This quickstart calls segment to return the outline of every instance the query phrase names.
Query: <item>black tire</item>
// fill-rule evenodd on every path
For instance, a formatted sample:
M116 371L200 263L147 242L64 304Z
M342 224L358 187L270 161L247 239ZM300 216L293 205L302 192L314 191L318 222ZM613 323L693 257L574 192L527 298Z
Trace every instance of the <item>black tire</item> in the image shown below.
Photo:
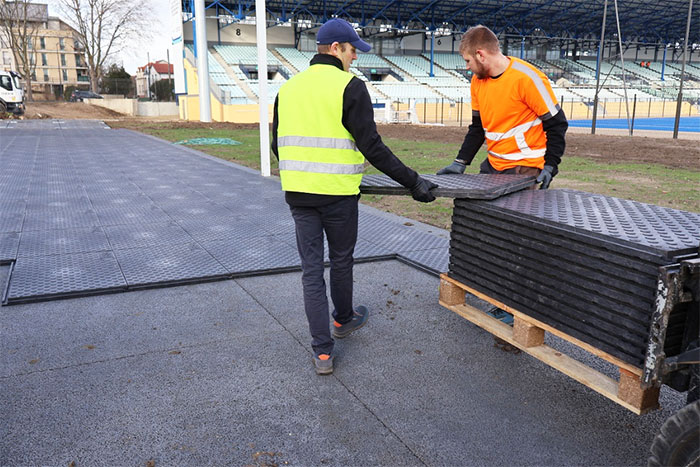
M4 113L7 111L7 107L5 103L6 102L0 101L0 102L0 113Z
M651 450L651 456L648 462L648 467L667 466L700 467L700 400L687 405L666 421L652 443Z

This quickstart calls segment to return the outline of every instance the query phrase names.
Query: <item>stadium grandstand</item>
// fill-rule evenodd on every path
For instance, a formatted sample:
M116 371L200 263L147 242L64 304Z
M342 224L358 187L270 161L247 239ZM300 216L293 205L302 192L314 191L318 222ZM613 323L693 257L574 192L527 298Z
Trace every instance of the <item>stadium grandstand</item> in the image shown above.
M281 85L293 75L305 69L316 51L315 30L330 17L346 18L373 47L371 53L359 53L350 71L365 82L380 120L393 121L453 122L470 114L470 76L458 51L462 34L472 25L484 24L498 34L505 54L529 61L547 75L569 118L589 118L597 96L599 117L619 117L625 108L625 98L636 101L638 110L648 116L673 116L682 81L682 114L697 115L700 102L700 30L691 27L687 54L683 57L689 1L648 2L640 0L618 0L616 13L613 2L608 2L604 41L600 39L603 26L604 3L581 0L518 0L510 2L439 0L358 0L354 1L266 0L267 76L259 76L254 2L241 0L205 1L206 48L213 120L256 121L257 110L247 110L242 106L258 107L260 80L267 80L267 103L270 107ZM194 0L183 0L181 6L183 55L180 87L176 86L183 118L198 119L197 56ZM693 11L691 23L700 24L700 7ZM615 15L620 17L619 35Z

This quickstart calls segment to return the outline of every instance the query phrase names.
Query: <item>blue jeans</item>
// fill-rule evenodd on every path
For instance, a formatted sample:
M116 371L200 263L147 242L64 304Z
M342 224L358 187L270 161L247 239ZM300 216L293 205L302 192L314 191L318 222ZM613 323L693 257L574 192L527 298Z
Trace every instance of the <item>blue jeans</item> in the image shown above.
M331 299L334 305L333 318L342 325L351 321L353 313L353 254L357 238L358 222L358 197L344 197L328 205L313 207L290 206L295 225L297 245L302 265L302 281L305 311L307 317L312 338L312 347L316 355L323 353L332 354L334 342L330 332L329 307L324 276L324 231L329 245Z

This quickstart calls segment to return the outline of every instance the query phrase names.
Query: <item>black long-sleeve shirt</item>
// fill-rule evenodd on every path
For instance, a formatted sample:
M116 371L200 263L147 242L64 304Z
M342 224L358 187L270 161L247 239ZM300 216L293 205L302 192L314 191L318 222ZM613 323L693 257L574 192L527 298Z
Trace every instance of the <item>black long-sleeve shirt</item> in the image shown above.
M553 166L555 176L558 172L558 167L565 149L565 134L568 128L568 122L562 108L552 117L542 122L543 128L547 138L545 156L544 154L545 165ZM470 164L485 140L485 132L480 118L478 112L473 112L472 121L456 159L461 161L468 165Z
M374 112L369 94L364 83L358 77L353 77L346 86L343 95L343 101L342 124L354 138L358 149L371 164L397 182L408 188L412 187L417 183L418 174L401 162L383 142L377 131L374 119ZM285 195L287 203L294 206L318 206L327 204L338 200L339 196L333 195L323 195L287 191ZM334 56L326 54L316 54L311 61L311 66L318 66L330 65L343 69L342 61ZM277 143L278 123L278 96L275 100L273 119L271 149L279 160Z

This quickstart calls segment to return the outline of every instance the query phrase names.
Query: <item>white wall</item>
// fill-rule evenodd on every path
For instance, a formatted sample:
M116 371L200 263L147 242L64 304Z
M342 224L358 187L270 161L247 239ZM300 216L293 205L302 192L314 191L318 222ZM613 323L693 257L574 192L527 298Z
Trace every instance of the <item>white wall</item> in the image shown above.
M84 99L85 103L110 109L123 114L133 116L172 116L179 115L179 111L176 102L140 102L135 99L128 99L122 98L120 99Z
M85 103L102 107L127 115L135 115L136 109L135 105L136 101L135 99L84 99L84 103Z
M221 42L223 43L241 45L255 45L257 40L255 25L245 24L232 24L220 30ZM284 45L288 46L293 45L294 39L293 28L289 27L276 26L267 29L267 41L268 45ZM207 32L207 39L211 46L219 41L219 37L217 31L217 20L213 18L208 18L206 22ZM185 40L189 42L194 40L193 34L192 21L183 25Z
M137 111L136 115L141 116L172 116L179 115L179 111L176 102L137 102Z
M442 53L451 53L453 50L453 36L436 36L434 43L434 51ZM429 54L431 47L431 39L428 34L425 41L425 52ZM459 48L459 41L456 41L454 45L454 52L458 54Z

